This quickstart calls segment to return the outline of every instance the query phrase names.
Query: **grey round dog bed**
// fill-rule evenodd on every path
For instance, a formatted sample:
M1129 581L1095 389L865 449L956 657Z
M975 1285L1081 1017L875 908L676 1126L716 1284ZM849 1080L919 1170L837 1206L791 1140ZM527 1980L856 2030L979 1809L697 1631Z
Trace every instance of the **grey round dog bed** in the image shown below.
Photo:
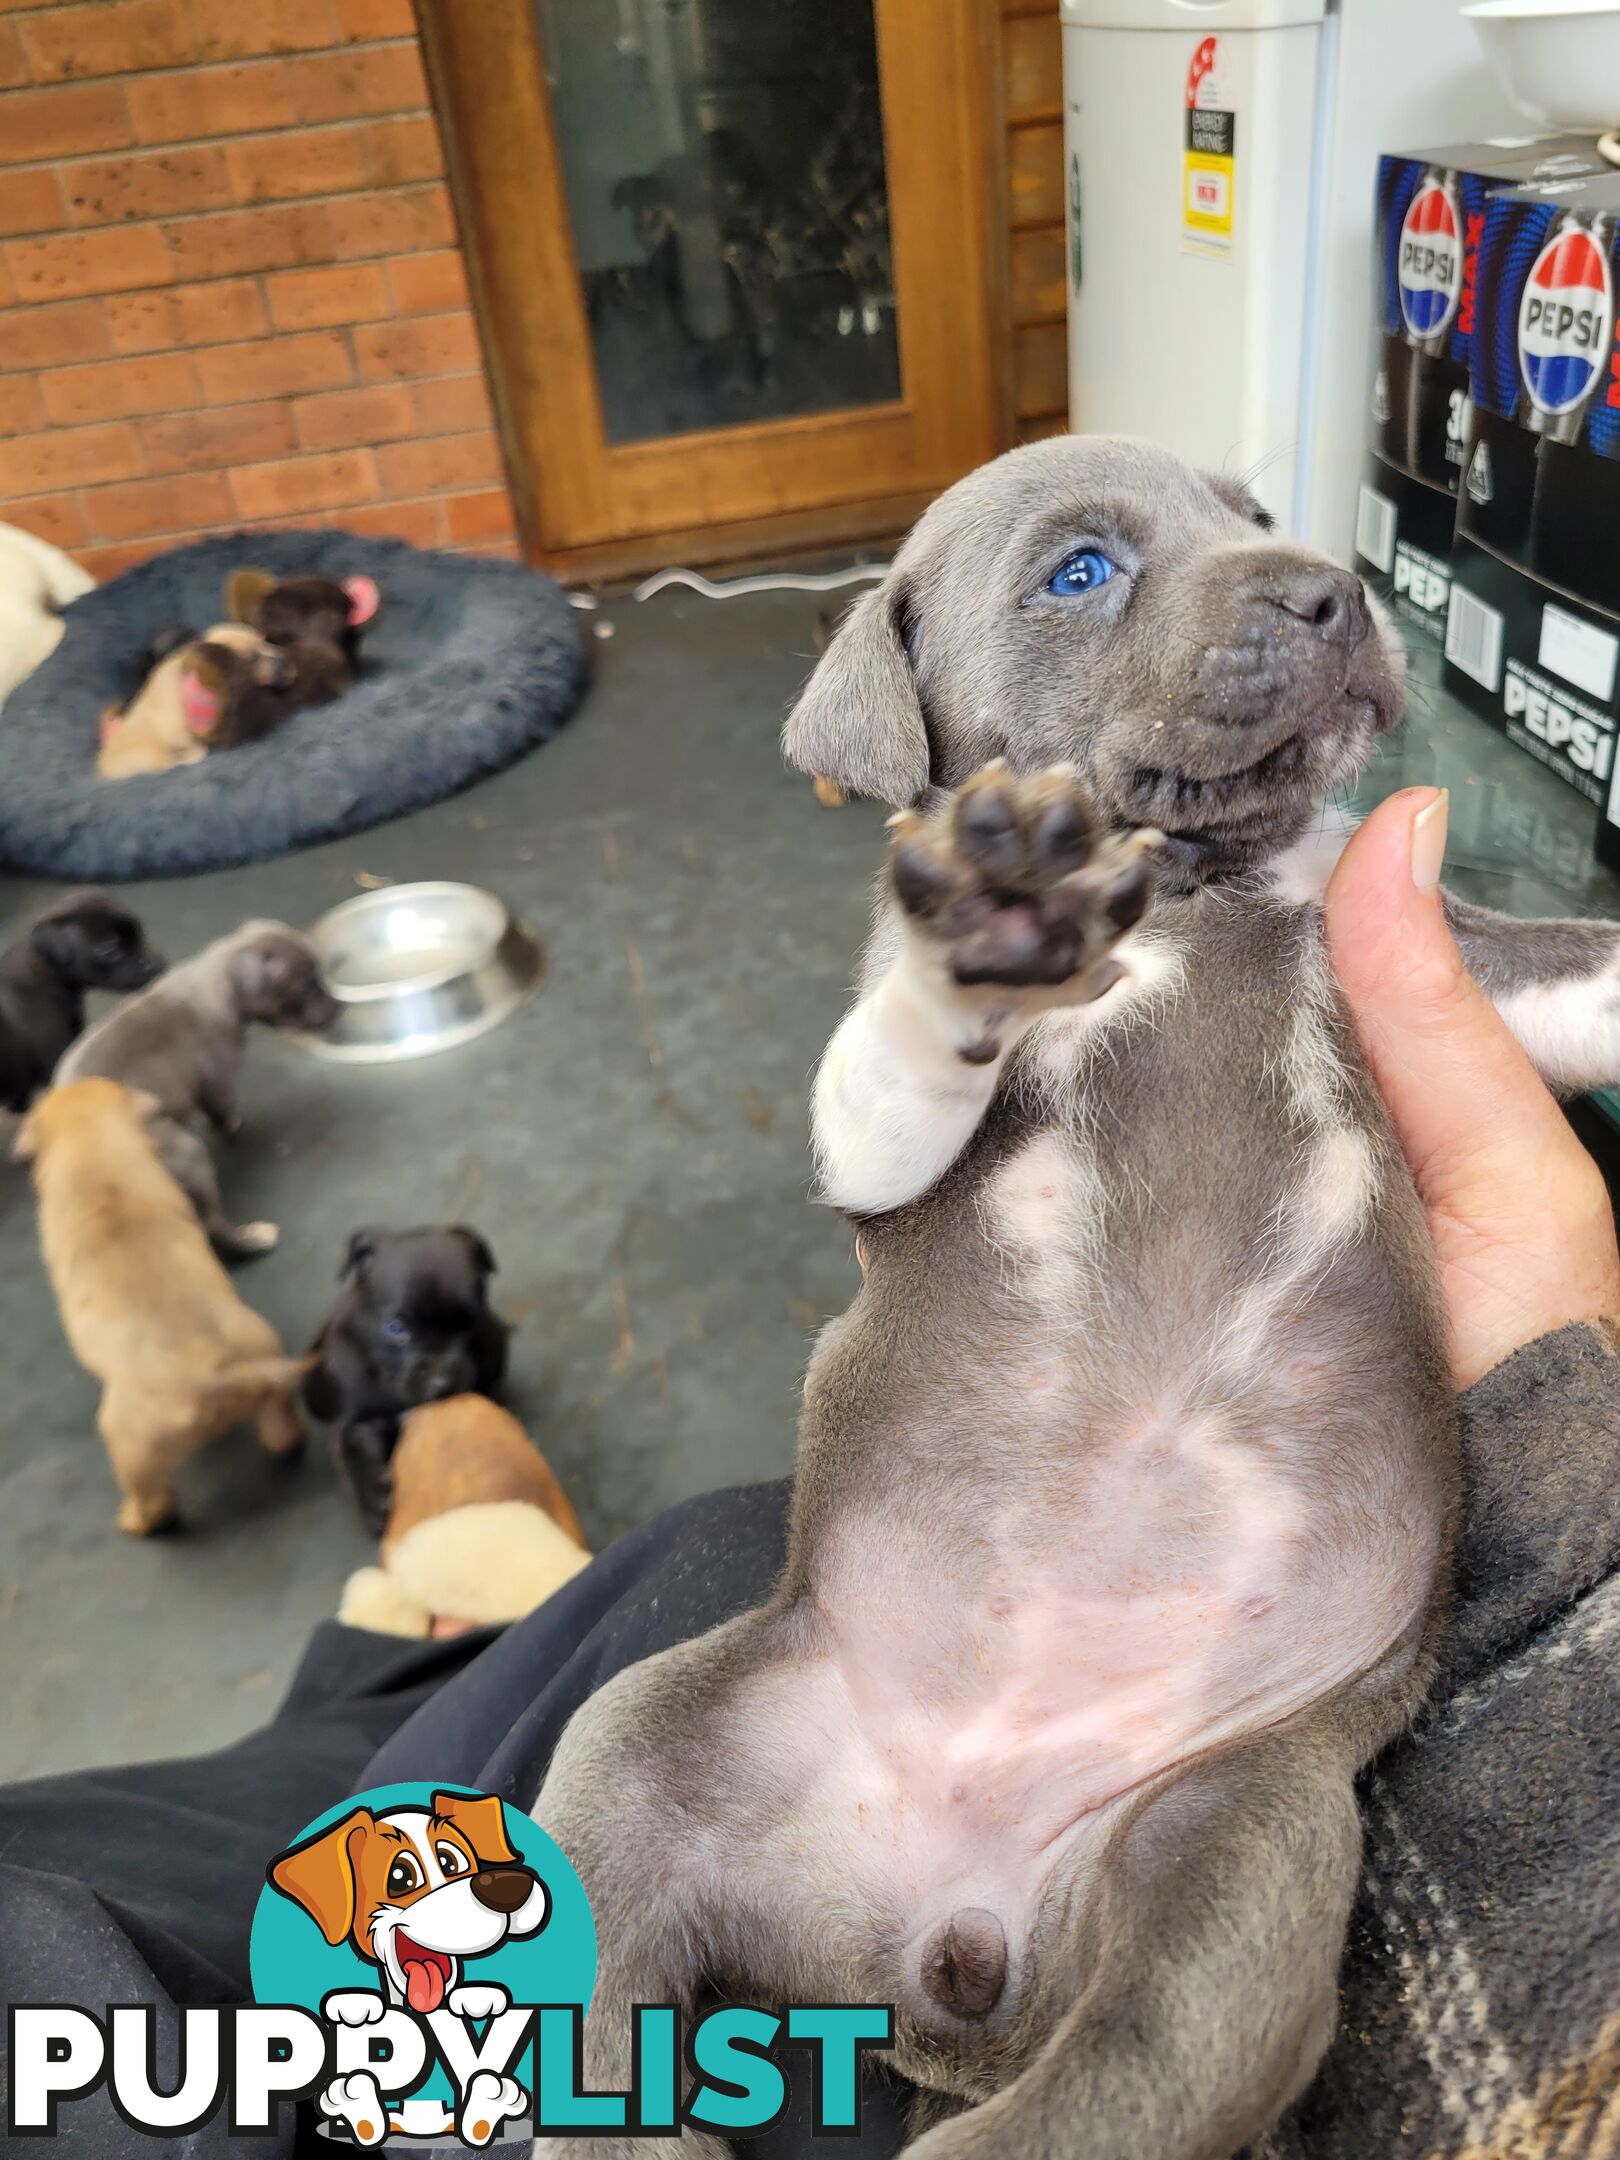
M213 538L147 562L70 605L59 649L0 707L0 863L75 880L113 880L207 869L259 860L371 825L426 805L511 762L550 737L573 709L584 686L587 659L578 617L555 582L515 564L475 560L331 530ZM202 629L221 618L225 578L245 563L279 574L370 575L382 590L382 615L364 640L362 679L336 702L297 714L270 737L161 774L103 781L95 771L101 710L120 695L120 671L160 625L178 620Z

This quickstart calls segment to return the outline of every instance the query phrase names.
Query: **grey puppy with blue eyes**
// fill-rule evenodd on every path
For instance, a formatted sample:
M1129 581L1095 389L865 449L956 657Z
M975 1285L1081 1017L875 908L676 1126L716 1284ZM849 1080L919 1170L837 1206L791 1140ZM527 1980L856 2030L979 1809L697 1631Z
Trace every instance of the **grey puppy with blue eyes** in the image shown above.
M864 1287L817 1341L807 1377L789 1560L770 1604L615 1678L569 1724L535 1809L584 1878L601 1955L583 2070L598 2085L626 2076L633 2004L703 1998L893 2003L918 2160L1222 2160L1262 2133L1309 2081L1333 2028L1337 1968L1360 1859L1354 1776L1422 1705L1445 1620L1457 1487L1455 1422L1438 1288L1421 1209L1324 956L1318 898L1332 859L1319 803L1361 768L1404 700L1399 645L1354 576L1275 535L1242 489L1139 444L1070 438L1011 453L946 493L842 627L787 725L791 759L900 812L859 994L819 1069L813 1122L824 1195L858 1223ZM1620 930L1603 924L1521 925L1457 905L1451 913L1470 964L1553 1081L1579 1085L1620 1076ZM538 2148L652 2160L634 2136Z

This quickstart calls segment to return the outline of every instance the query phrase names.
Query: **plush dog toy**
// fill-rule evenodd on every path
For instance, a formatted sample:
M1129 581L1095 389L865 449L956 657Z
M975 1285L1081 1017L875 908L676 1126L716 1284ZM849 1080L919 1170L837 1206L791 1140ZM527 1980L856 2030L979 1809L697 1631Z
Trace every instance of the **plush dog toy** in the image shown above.
M530 1612L583 1568L590 1558L577 1517L552 1470L514 1417L483 1396L467 1395L425 1404L405 1415L392 1461L393 1508L380 1545L380 1565L358 1570L346 1585L338 1618L378 1633L427 1636L433 1614L446 1614L488 1625L508 1623Z
M235 747L268 734L294 713L338 698L357 678L359 633L379 613L380 595L374 580L357 576L340 582L318 576L279 581L260 571L243 568L228 579L225 596L229 618L199 638L185 626L170 626L151 644L138 667L139 687L127 705L104 712L98 770L104 778L121 778L197 762L210 751Z

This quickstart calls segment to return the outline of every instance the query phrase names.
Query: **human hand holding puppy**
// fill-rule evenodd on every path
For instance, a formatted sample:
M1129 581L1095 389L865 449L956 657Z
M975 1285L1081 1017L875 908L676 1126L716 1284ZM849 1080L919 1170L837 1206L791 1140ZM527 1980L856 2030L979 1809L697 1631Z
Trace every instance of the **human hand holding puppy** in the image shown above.
M1441 790L1404 790L1378 807L1351 840L1325 894L1325 920L1332 961L1424 1202L1441 1270L1456 1385L1465 1390L1517 1349L1572 1322L1620 1315L1620 1256L1609 1198L1601 1175L1493 1005L1470 977L1446 920L1439 887L1448 804Z

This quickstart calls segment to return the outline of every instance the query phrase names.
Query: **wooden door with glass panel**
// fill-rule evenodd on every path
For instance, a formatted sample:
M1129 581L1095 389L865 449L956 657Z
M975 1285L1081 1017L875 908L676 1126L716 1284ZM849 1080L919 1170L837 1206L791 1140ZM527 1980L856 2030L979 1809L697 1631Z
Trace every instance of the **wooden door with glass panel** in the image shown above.
M566 565L628 568L680 552L709 555L898 529L919 502L1000 446L994 303L993 29L975 0L466 0L417 0L519 509L531 554Z

